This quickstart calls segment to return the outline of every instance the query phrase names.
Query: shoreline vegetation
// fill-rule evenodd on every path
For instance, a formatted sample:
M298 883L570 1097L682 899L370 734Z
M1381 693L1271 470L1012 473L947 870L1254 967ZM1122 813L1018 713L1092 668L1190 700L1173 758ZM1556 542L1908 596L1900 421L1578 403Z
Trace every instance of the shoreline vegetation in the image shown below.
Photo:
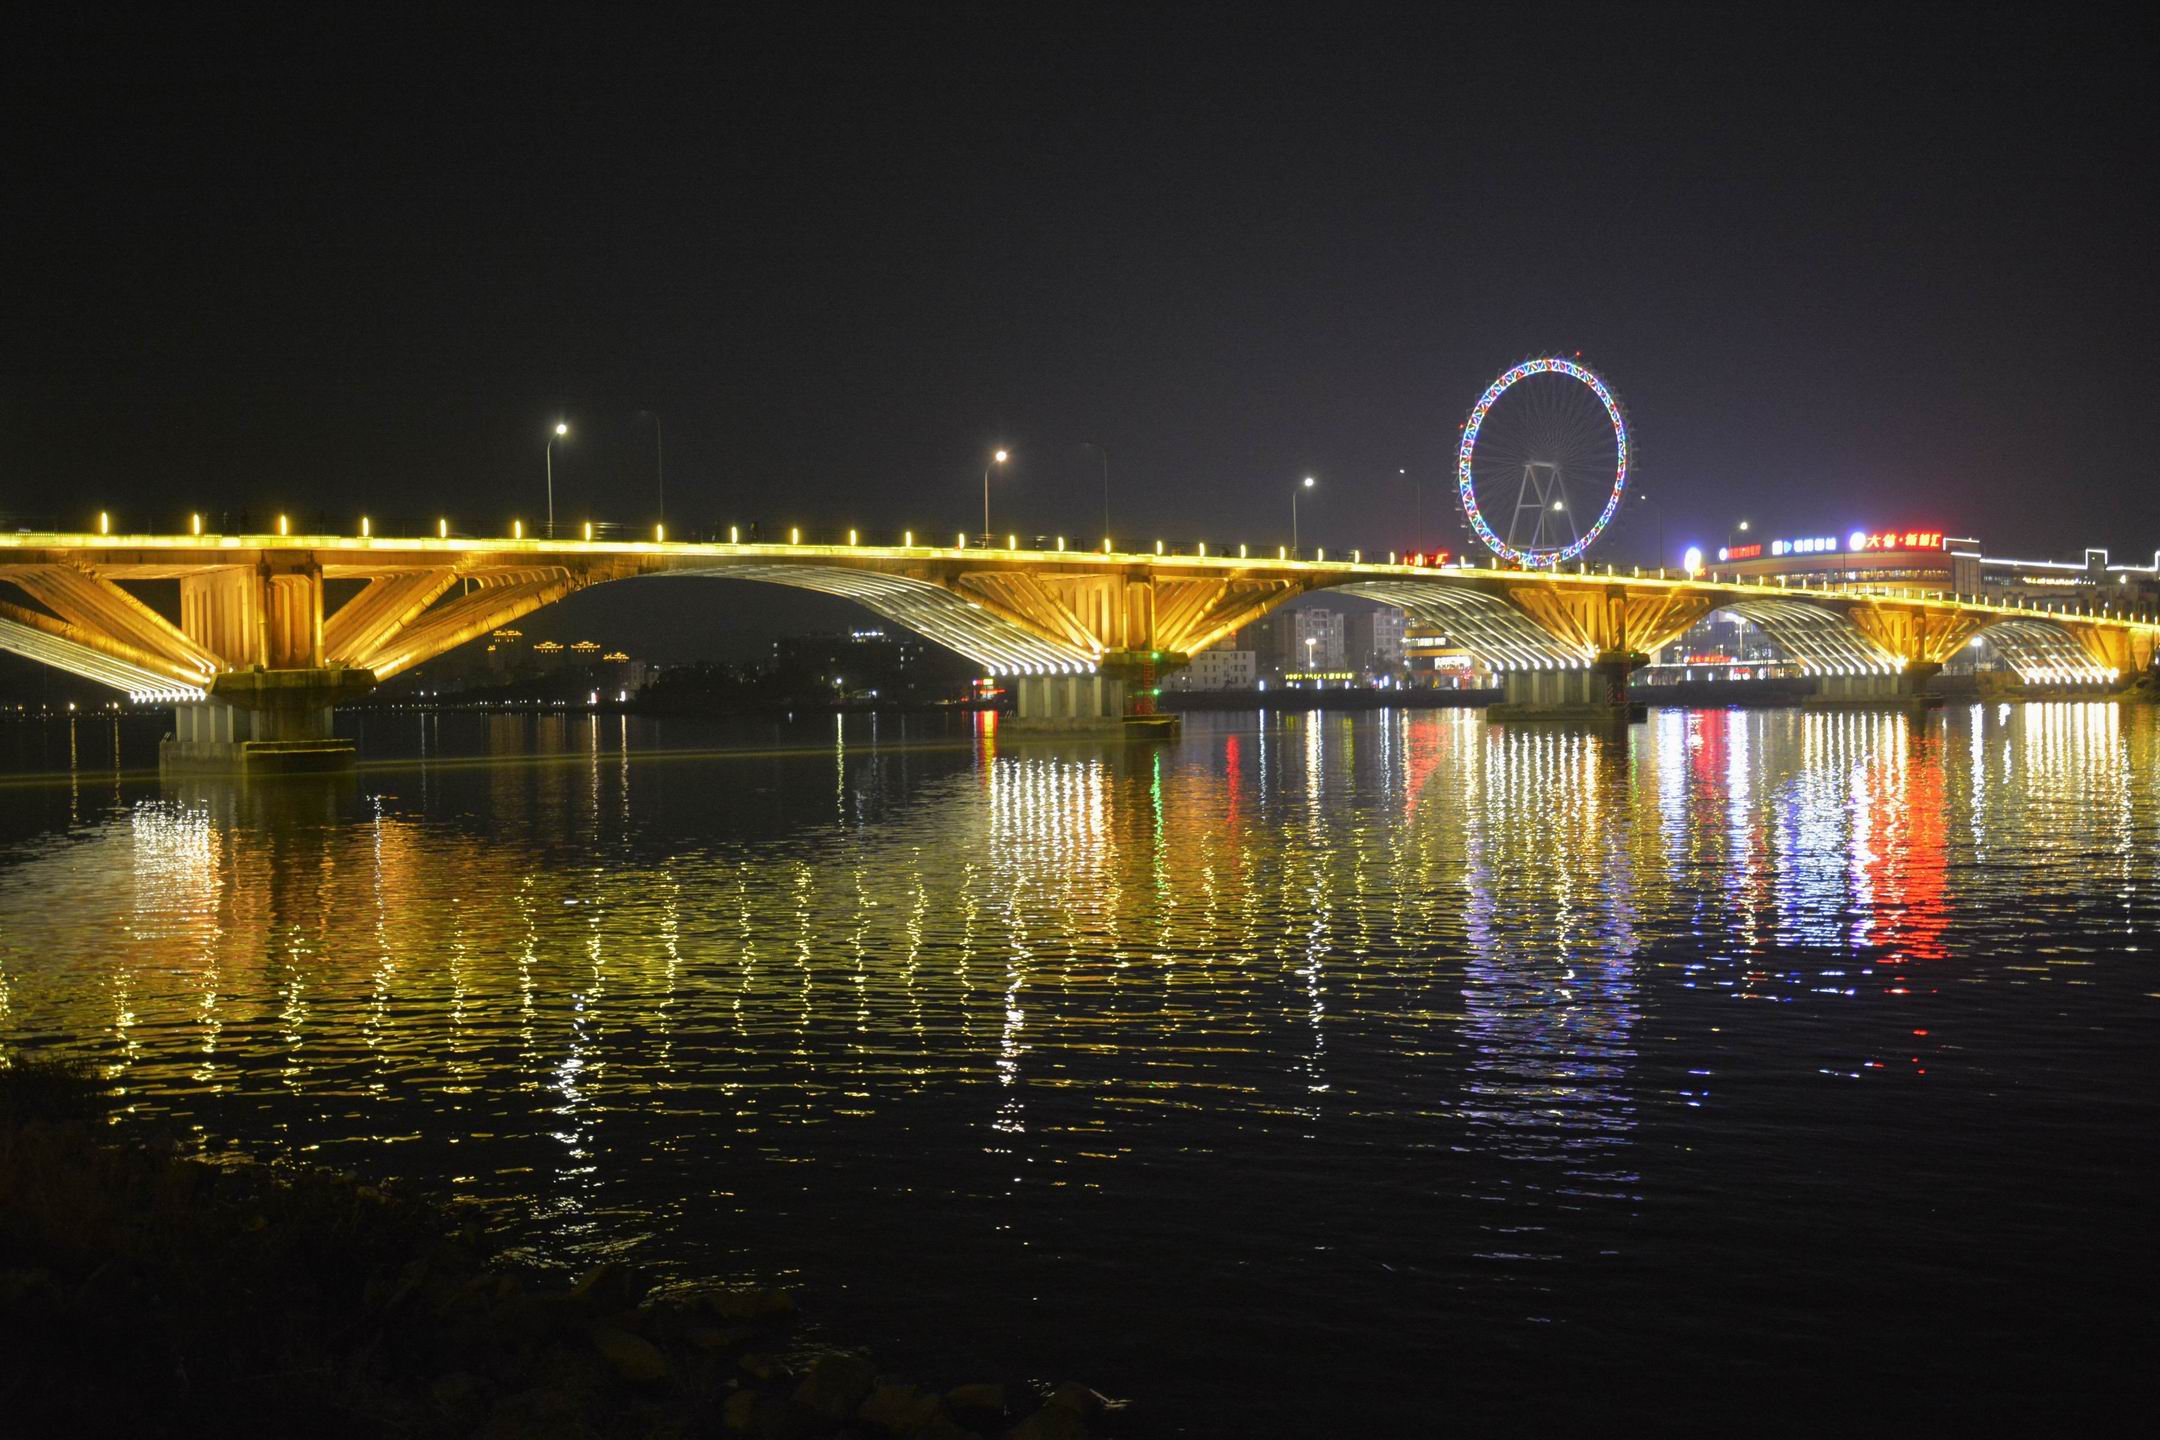
M433 1436L567 1440L601 1437L914 1440L1071 1440L1143 1434L1125 1408L1081 1384L978 1379L929 1389L805 1333L788 1290L654 1283L627 1265L603 1263L569 1283L499 1254L483 1224L453 1206L330 1171L184 1153L170 1136L112 1126L105 1089L81 1066L22 1058L0 1071L0 1417L19 1435Z

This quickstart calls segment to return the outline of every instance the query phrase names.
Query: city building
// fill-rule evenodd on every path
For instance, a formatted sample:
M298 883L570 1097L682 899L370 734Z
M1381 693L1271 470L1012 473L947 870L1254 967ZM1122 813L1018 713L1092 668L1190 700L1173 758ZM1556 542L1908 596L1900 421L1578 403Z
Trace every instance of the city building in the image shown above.
M1925 594L1976 594L1982 582L1978 541L1950 538L1940 529L1897 530L1855 530L1841 535L1808 535L1728 545L1700 558L1700 568L1733 579L1827 589L1889 587Z
M1273 611L1238 632L1234 639L1234 648L1252 651L1260 671L1278 673L1291 663L1296 644L1295 608L1286 606Z
M1253 651L1225 646L1217 646L1193 656L1189 664L1171 675L1166 684L1175 689L1201 691L1248 690L1256 687L1259 677L1257 657Z
M1978 539L1955 537L1933 528L1900 530L1855 530L1842 535L1798 536L1723 546L1710 553L1697 553L1701 569L1722 577L1811 588L1892 588L1920 593L1972 596L1994 601L2101 603L2134 610L2160 610L2160 551L2148 565L2115 563L2106 548L2087 548L2079 560L2019 559L1986 554Z
M1404 637L1408 618L1403 611L1392 607L1381 606L1352 616L1350 626L1349 659L1353 666L1361 666L1375 676L1391 675L1401 671L1404 661Z
M2123 608L2146 611L2160 610L2160 552L2156 552L2149 566L2113 563L2106 548L2087 548L2079 561L2023 560L1982 556L1980 561L1981 595L1992 600L2020 599L2035 603L2072 598L2097 601Z
M1293 612L1292 652L1284 662L1297 670L1339 672L1345 668L1345 617L1342 612L1318 607L1304 607Z
M1402 638L1402 663L1410 685L1442 689L1471 689L1486 688L1498 684L1496 677L1462 642L1443 627L1424 623L1412 623L1405 626Z

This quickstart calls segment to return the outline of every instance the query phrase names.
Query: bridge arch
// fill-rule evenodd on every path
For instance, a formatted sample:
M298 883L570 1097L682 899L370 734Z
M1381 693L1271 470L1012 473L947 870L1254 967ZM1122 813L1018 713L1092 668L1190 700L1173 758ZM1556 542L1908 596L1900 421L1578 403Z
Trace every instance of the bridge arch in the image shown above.
M1717 607L1708 614L1732 613L1754 624L1801 666L1803 673L1827 675L1896 674L1906 663L1870 638L1844 614L1825 606L1787 598L1759 596L1739 599Z
M2104 682L2120 678L2121 666L2103 663L2070 628L2051 619L2034 616L2007 617L1976 627L1973 638L1982 640L2003 657L2024 684Z
M658 572L655 578L761 581L848 599L982 665L993 674L1078 674L1096 670L1100 654L1076 625L1064 639L1054 639L1003 612L992 601L968 599L937 583L882 571L817 566L733 564L708 568L681 568Z
M1567 642L1502 597L1479 589L1421 579L1387 579L1346 583L1326 588L1400 608L1416 623L1434 628L1497 670L1576 669L1596 659L1595 648Z

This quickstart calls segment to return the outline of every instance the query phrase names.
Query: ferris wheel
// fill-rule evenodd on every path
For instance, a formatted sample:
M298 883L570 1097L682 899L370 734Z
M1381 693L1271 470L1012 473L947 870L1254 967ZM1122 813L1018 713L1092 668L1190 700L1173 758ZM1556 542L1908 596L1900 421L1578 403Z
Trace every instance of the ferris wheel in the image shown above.
M1480 539L1500 558L1530 567L1552 567L1583 554L1616 515L1627 483L1632 441L1622 409L1602 377L1576 360L1544 356L1522 362L1501 374L1480 397L1462 428L1458 454L1458 490L1465 516Z

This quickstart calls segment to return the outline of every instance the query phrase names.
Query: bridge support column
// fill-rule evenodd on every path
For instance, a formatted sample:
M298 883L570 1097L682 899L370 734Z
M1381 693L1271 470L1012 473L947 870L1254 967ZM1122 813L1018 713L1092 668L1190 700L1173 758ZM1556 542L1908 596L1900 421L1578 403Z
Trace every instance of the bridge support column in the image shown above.
M1014 683L1018 704L1012 728L1017 735L1080 736L1104 738L1175 739L1181 731L1180 716L1155 713L1154 683L1160 669L1183 659L1157 653L1130 662L1117 655L1091 675L1022 675Z
M1922 710L1943 704L1942 697L1934 692L1933 680L1942 668L1939 664L1916 662L1897 672L1854 675L1825 675L1817 677L1817 692L1802 703L1807 707L1835 709L1876 708Z
M354 744L333 734L332 713L335 705L371 690L375 679L367 671L331 668L238 671L216 677L208 699L176 707L174 732L160 744L160 772L183 775L251 775L348 769L356 759Z
M1128 692L1126 681L1118 675L1100 671L1091 674L1025 675L1016 679L1017 715L1011 725L1019 732L1116 735L1122 732Z
M1487 718L1500 721L1562 721L1624 724L1645 717L1646 706L1629 698L1628 681L1634 669L1648 659L1640 654L1608 652L1584 668L1506 671L1503 681L1505 699L1487 708Z

